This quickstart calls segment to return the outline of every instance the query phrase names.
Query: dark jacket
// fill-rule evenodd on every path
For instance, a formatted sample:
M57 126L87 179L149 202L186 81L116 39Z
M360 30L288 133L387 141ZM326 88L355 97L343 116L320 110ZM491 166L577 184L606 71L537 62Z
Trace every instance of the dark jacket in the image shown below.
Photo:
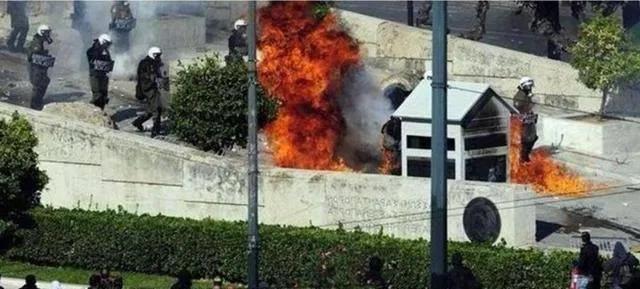
M578 263L578 271L582 274L593 276L601 276L602 272L602 265L601 261L599 257L599 249L596 245L590 242L581 247Z
M626 251L622 243L618 242L615 245L613 255L611 259L610 259L603 265L604 271L609 273L610 275L612 285L617 286L621 285L621 282L624 276L621 271L622 265L627 265L631 268L638 266L639 262L637 258L630 253Z
M30 43L27 54L27 59L30 63L31 62L33 53L34 54L47 55L49 55L49 51L44 47L44 42L46 41L44 37L36 33L33 37L32 41Z
M125 5L119 1L118 2L112 5L111 10L112 21L116 20L117 19L128 19L133 17L131 10L129 6L130 5Z
M163 63L161 61L157 61L148 56L139 62L137 70L137 76L136 97L139 99L152 99L158 95L159 91L158 82L158 78L160 75L160 67Z
M28 27L29 23L26 11L26 7L27 3L26 1L7 1L7 12L11 17L11 27L15 28L18 27Z
M94 60L104 61L111 62L112 60L109 50L105 47L99 43L98 39L95 39L92 46L88 49L86 53L89 65L90 76L101 77L106 77L108 72L95 70Z
M533 103L531 98L530 93L523 91L520 88L514 97L514 105L517 110L522 114L532 112L534 104Z
M229 55L240 56L244 56L248 55L248 48L246 39L243 32L239 30L234 29L231 35L228 40Z

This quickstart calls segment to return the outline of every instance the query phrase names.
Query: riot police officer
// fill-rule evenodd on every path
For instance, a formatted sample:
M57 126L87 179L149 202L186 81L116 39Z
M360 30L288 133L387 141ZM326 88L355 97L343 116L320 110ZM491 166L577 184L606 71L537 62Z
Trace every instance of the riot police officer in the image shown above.
M129 50L130 43L129 34L131 30L135 27L135 18L134 18L128 1L115 1L111 8L111 22L108 27L113 31L114 38L114 53L121 53Z
M139 131L144 131L143 123L153 117L153 125L150 137L154 137L160 133L161 125L161 115L165 106L162 99L161 90L169 91L169 82L168 75L161 59L162 50L157 47L151 47L148 52L147 56L138 63L137 75L136 98L147 101L147 106L145 114L139 117L133 121L132 125L136 127Z
M248 55L248 49L246 37L246 32L247 24L244 19L238 19L234 24L234 29L231 35L228 40L228 44L229 54L225 58L227 65L236 62L243 62L243 56Z
M27 55L29 74L32 87L31 108L34 109L41 110L43 106L43 99L50 81L50 79L47 74L48 68L53 66L55 59L49 53L47 46L53 42L51 38L51 28L48 26L43 24L38 27L37 32L30 43Z
M91 103L103 110L105 106L109 101L108 94L109 73L113 70L113 63L109 50L109 48L112 42L111 38L108 34L103 34L93 41L93 45L86 52L89 65L90 83L93 97Z
M7 14L9 14L11 18L11 24L12 30L8 38L7 43L8 49L11 51L20 52L24 52L25 49L24 46L26 38L29 28L29 22L28 17L26 11L26 1L7 1Z
M522 142L521 161L525 162L529 161L529 157L534 145L538 138L536 129L537 115L533 111L534 103L532 99L533 97L532 89L534 86L534 80L529 77L522 77L518 87L518 91L514 97L514 107L518 110L520 119L523 125L522 134L521 138Z

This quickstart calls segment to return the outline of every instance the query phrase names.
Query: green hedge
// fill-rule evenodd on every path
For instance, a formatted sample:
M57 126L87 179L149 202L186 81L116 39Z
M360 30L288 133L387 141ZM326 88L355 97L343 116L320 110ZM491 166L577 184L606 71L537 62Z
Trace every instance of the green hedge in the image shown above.
M19 232L24 242L6 253L8 258L40 264L73 266L96 269L106 266L115 269L148 273L175 274L184 267L199 276L210 276L218 269L230 281L244 281L246 266L246 224L241 222L201 221L160 216L136 215L120 212L92 212L73 210L37 209L34 214L39 227ZM396 288L423 288L427 281L428 255L426 242L418 240L404 240L358 232L352 233L311 228L300 228L273 226L261 226L261 276L277 288L288 288L294 281L304 287L325 288L359 288L361 273L365 270L368 256L380 256L385 262L383 276ZM517 250L500 247L492 247L450 242L450 252L460 252L487 289L555 289L566 288L570 262L576 256L563 252L544 253L533 250Z

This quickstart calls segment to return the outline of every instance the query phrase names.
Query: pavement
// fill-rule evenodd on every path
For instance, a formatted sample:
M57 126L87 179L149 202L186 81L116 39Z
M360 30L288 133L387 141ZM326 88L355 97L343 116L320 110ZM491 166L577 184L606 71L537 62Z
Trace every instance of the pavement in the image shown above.
M4 289L19 289L25 284L23 279L12 278L2 277L0 280L0 287L4 287ZM72 284L65 283L61 283L63 289L86 289L87 287L86 285ZM36 285L40 289L52 289L51 282L44 282L38 281Z

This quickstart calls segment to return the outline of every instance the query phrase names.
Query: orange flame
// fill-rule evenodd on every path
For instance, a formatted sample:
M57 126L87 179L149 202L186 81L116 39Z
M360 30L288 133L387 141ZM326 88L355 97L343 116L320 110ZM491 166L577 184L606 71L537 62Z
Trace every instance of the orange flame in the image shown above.
M274 161L278 166L311 169L343 170L347 168L343 161L336 155L336 149L345 129L344 121L336 99L338 95L343 75L351 68L360 62L359 48L356 42L338 26L335 15L330 14L318 20L313 15L313 2L272 2L269 6L262 8L259 13L260 32L259 39L259 48L263 56L258 67L260 83L272 97L277 98L281 104L277 118L266 127L265 131L274 155Z
M380 164L378 168L379 173L383 174L388 175L392 174L393 170L396 168L397 162L395 158L394 152L390 150L383 149L382 152L382 159Z
M509 158L511 182L522 184L531 184L537 193L549 195L576 196L584 195L586 191L593 188L592 184L570 171L564 166L555 162L551 157L549 152L539 149L534 150L531 154L529 162L520 162L520 152L522 148L522 144L521 140L522 136L523 126L521 119L516 116L512 116L510 130Z

